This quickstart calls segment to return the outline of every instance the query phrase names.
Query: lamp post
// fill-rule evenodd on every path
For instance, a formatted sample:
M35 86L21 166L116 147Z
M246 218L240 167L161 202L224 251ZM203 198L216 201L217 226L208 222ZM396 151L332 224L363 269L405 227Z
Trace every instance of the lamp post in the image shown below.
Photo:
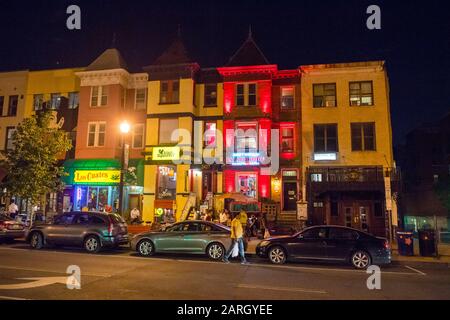
M122 217L123 215L123 204L124 182L125 172L128 168L128 162L129 154L128 156L129 150L129 146L126 142L125 136L128 134L130 130L130 126L128 122L127 121L123 121L120 125L120 129L122 140L122 147L121 168L120 173L119 196L119 213Z

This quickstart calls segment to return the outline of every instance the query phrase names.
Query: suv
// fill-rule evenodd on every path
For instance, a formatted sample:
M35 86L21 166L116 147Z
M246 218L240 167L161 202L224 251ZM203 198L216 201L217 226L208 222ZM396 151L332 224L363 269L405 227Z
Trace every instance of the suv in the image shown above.
M53 245L74 246L84 247L85 250L91 253L97 253L104 247L118 247L119 245L128 243L128 234L127 225L121 216L114 213L92 212L69 212L55 216L52 223L46 224L33 225L28 232L26 238L27 241L33 249L41 249L47 244Z

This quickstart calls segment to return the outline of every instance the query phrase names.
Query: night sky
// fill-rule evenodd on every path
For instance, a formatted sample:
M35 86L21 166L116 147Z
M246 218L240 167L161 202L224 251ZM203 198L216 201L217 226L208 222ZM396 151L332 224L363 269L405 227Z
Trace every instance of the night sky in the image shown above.
M86 66L112 44L113 34L116 33L116 46L122 53L132 71L142 71L142 66L151 64L176 36L178 24L191 58L203 67L222 66L244 41L251 24L254 38L270 62L278 64L280 68L294 68L304 64L345 62L381 59L386 60L390 79L392 123L395 143L400 143L409 130L423 123L437 120L450 110L450 6L448 1L365 1L361 0L331 1L274 1L256 1L252 0L230 1L197 1L193 0L177 1L132 0L124 1L102 0L76 1L56 0L12 1L0 0L0 71ZM71 3L81 6L82 18L81 31L71 31L66 28L66 9ZM382 30L367 30L366 25L366 9L371 3L381 6L382 20Z

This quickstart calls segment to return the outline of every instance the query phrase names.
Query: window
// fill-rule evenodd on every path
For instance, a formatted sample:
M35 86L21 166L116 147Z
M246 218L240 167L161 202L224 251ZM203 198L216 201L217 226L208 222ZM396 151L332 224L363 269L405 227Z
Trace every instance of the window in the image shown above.
M4 96L0 96L0 117L3 116L3 112L4 100Z
M257 123L237 123L236 130L237 130L236 135L236 140L235 147L237 152L242 152L246 153L253 152L258 152L258 139L257 141L258 134L258 130Z
M294 87L282 87L281 90L281 110L290 110L294 109Z
M375 123L352 123L351 126L352 148L352 151L376 151L375 140Z
M18 99L18 95L12 95L14 96L9 96L8 114L8 116L15 116L17 115Z
M294 152L294 128L292 127L281 127L281 152L285 152L290 153Z
M374 205L374 216L377 217L383 217L383 206L382 202L375 202Z
M159 199L176 200L176 166L169 165L171 166L158 166L157 192L157 198Z
M339 215L338 202L334 201L333 200L330 204L330 214L331 216L335 216L335 217Z
M144 146L144 124L137 124L133 126L132 135L132 147L135 148L143 148Z
M60 106L61 100L61 94L59 93L53 93L52 92L51 97L50 109L54 110L58 110Z
M208 107L217 105L217 84L205 84L205 88L204 105Z
M89 122L88 125L88 146L91 147L103 147L105 144L105 140L106 122Z
M247 83L243 84L237 84L236 87L236 105L239 106L256 106L257 104L257 91L256 84L254 83Z
M313 106L316 107L336 107L336 84L334 83L331 83L327 84L314 84L313 87Z
M178 119L160 119L159 124L159 142L160 144L164 144L177 143L178 141L178 135L177 133L173 140L172 139L172 133L179 128L179 124Z
M312 228L306 230L302 233L300 234L302 235L304 239L325 239L327 235L327 231L326 228Z
M91 89L91 107L96 107L103 106L107 105L108 95L108 87L106 86L93 86Z
M146 108L146 95L147 89L145 88L140 88L135 90L135 109L138 110L145 110Z
M70 92L68 96L68 108L70 109L74 109L78 108L79 104L79 93L77 92Z
M16 128L14 127L7 127L6 130L6 137L5 148L6 150L10 150L14 148L14 135L16 131Z
M314 126L314 152L337 152L338 150L337 124L318 124Z
M329 237L330 239L343 240L355 240L359 238L359 236L357 232L350 230L349 230L342 228L330 228L329 233Z
M211 147L216 147L216 122L206 122L205 125L204 144L205 148L206 146Z
M160 103L163 104L174 104L179 103L179 89L180 85L179 80L171 80L167 81L161 81L160 88Z
M350 106L373 106L373 86L372 81L365 81L363 82L349 82Z
M43 94L34 94L33 97L33 109L36 111L42 110L43 108L44 98Z
M322 182L322 174L320 173L314 173L316 174L311 174L311 181L314 182Z

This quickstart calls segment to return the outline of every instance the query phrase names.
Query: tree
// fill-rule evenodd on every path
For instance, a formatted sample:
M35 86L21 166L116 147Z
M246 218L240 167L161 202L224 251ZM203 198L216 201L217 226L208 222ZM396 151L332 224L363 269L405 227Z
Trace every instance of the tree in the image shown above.
M19 124L13 137L14 144L14 148L6 151L6 162L8 169L8 178L6 184L7 189L10 194L29 200L33 208L40 203L42 197L51 192L58 192L63 186L61 176L65 175L63 168L59 163L59 160L64 153L71 149L72 145L66 133L56 125L54 116L51 111L45 111L24 120ZM32 209L32 215L31 219L33 219L34 212Z

